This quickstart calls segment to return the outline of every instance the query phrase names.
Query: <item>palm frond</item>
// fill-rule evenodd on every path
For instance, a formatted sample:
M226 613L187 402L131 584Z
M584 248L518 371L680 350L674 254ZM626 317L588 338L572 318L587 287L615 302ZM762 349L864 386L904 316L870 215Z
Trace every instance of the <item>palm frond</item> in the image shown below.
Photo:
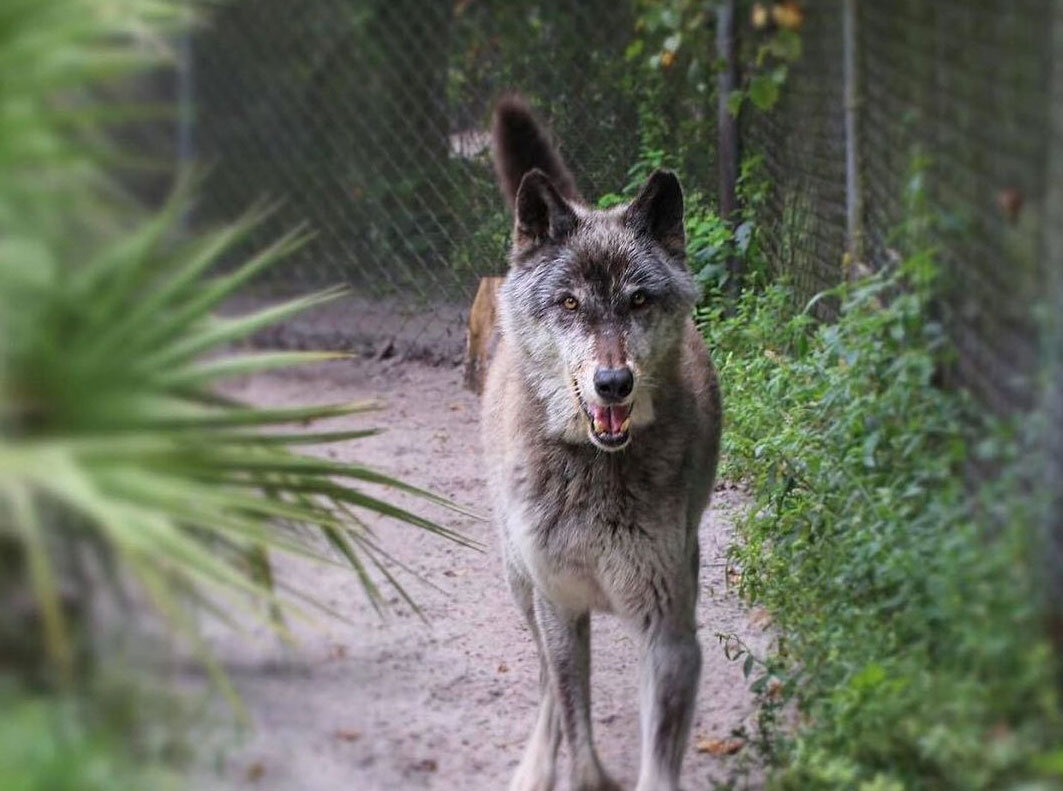
M71 542L90 545L117 562L120 575L136 582L166 620L188 638L226 694L233 693L198 630L192 610L204 608L224 617L234 609L267 610L270 624L285 636L285 613L300 613L299 603L329 612L309 591L294 590L273 575L272 558L284 554L352 569L374 608L384 606L380 585L391 585L415 608L393 570L399 568L371 535L369 517L386 518L474 548L476 544L448 525L391 500L398 495L453 514L472 515L447 500L376 470L306 454L299 446L358 441L376 433L370 424L308 431L305 424L326 419L368 417L375 404L353 403L261 407L233 400L221 387L227 379L343 357L333 352L237 352L258 331L346 293L338 287L238 315L216 315L232 296L311 237L299 227L241 260L235 260L270 209L259 205L228 226L188 235L180 227L198 182L183 177L166 205L152 214L125 200L106 169L117 158L127 157L104 132L107 122L135 117L139 108L95 101L97 86L172 58L166 34L191 21L185 4L171 0L7 0L0 9L0 70L11 75L0 98L0 538L17 541L24 559L23 575L40 603L43 637L59 667L69 668L72 652L60 600L61 565L55 562Z

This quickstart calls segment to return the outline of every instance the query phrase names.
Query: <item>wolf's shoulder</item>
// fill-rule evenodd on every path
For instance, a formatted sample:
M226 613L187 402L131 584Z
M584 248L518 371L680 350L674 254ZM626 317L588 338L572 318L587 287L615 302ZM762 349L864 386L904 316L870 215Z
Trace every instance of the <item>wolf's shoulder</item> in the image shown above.
M683 384L694 397L700 410L718 424L722 416L722 401L717 373L702 335L697 329L692 319L688 319L685 325L680 372Z

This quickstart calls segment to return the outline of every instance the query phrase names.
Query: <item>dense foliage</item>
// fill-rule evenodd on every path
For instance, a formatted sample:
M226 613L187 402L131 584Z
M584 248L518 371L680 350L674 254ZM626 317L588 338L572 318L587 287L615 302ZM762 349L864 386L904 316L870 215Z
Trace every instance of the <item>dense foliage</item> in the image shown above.
M718 302L698 315L723 380L727 416L724 475L748 482L754 500L733 552L745 598L770 610L779 639L772 656L754 657L739 649L762 705L760 743L768 760L771 788L799 790L1008 789L1058 788L1063 780L1063 719L1051 679L1052 661L1039 619L1041 590L1036 554L1041 514L1035 489L1037 463L1022 440L1036 418L1005 426L985 418L963 393L940 389L935 380L950 351L932 307L936 270L931 252L922 252L887 272L838 288L830 295L842 305L837 323L819 324L797 306L785 283L747 289L736 306ZM981 472L974 487L968 474L975 465Z

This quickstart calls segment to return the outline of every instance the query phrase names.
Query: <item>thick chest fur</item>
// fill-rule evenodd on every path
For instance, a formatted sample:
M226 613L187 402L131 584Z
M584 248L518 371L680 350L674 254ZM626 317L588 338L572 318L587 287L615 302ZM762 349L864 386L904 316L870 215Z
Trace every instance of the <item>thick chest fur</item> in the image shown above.
M674 442L673 452L656 455L628 451L609 455L584 446L564 446L533 450L527 464L517 464L511 472L512 519L508 523L509 538L536 582L554 599L576 607L632 613L659 598L678 595L677 582L688 575L691 555L696 553L696 525L689 522L691 498L701 499L685 470L690 471L687 449Z

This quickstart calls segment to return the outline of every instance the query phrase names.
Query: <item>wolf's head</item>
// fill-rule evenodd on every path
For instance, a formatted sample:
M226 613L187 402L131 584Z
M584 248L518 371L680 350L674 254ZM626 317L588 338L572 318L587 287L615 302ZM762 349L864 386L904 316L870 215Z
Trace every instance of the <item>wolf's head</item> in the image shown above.
M698 292L686 264L682 190L676 175L660 169L651 175L633 202L601 211L582 202L574 181L544 130L521 99L512 96L499 102L494 115L494 157L504 197L513 208L515 219L509 274L502 289L502 332L516 348L527 387L546 405L548 432L569 442L591 442L605 450L621 450L632 440L632 432L654 421L654 401L671 382L677 367L684 328Z

